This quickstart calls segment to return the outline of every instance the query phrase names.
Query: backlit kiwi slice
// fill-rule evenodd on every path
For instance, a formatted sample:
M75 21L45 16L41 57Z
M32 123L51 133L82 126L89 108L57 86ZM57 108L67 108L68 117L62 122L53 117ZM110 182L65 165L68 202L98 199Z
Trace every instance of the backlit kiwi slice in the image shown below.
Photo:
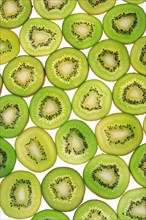
M142 127L138 119L134 116L130 114L122 113L114 113L116 114L111 114L100 120L96 126L95 133L97 138L98 144L102 151L103 151L110 154L119 155L125 155L129 153L139 146L142 140L143 134Z
M25 23L21 29L20 34L20 42L25 52L33 56L43 56L48 55L54 51L58 48L61 42L62 38L62 34L60 29L58 25L55 23L46 19L40 18L33 18L25 22Z
M83 53L78 50L71 48L63 48L55 52L49 56L46 62L46 68L45 66L47 76L49 81L56 86L61 88L64 89L72 89L77 87L87 78L88 72L88 65L86 57Z
M71 112L71 104L69 98L66 93L62 90L56 87L48 86L50 87L45 87L39 90L33 97L30 104L30 116L33 122L40 127L46 129L53 129L58 127L68 120L69 117Z
M143 122L143 129L146 134L146 115Z
M0 111L0 136L6 138L10 138L15 137L21 133L21 132L24 128L28 120L28 107L26 102L21 97L13 95L6 95L1 97L0 98L0 104L1 102Z
M72 105L74 112L80 117L85 120L92 121L97 120L105 116L110 110L112 102L112 97L110 89L102 82L98 80L88 80L79 87L75 94L73 98Z
M58 156L63 160L68 163L75 164L80 164L86 162L93 157L97 150L97 143L96 138L93 132L87 124L82 121L78 120L70 120L61 126L57 132L55 137L57 150Z
M8 29L2 28L0 28L0 64L4 64L8 62L14 58L18 55L20 49L20 45L19 40L16 34L12 31Z
M145 28L145 14L142 8L137 5L131 4L121 4L119 5L118 5L109 10L105 15L103 21L104 30L107 36L112 39L117 40L123 43L131 43L136 41L139 37L143 35Z
M136 4L140 4L146 1L144 0L123 0L126 2Z
M78 49L85 49L90 47L97 43L100 39L102 35L102 26L100 20L93 16L82 13L76 13L78 14L73 14L69 16L64 20L62 28L63 34L66 40L73 46Z
M50 135L47 132L40 128L36 127L30 127L22 132L17 138L15 142L15 145L17 156L20 162L29 169L35 172L41 172L46 170L53 166L54 162L55 164L57 154L54 142Z
M133 46L130 54L131 63L134 69L140 73L144 75L146 75L146 37L141 37L143 38L138 39Z
M1 138L0 139L0 178L1 178L8 175L9 174L10 174L14 167L16 162L16 155L15 151L11 145L10 143L5 140Z
M130 113L133 114L142 114L146 113L146 77L139 74L133 73L129 73L131 74L128 74L119 79L114 86L113 91L113 99L115 104L118 108L124 112Z
M102 154L95 157L89 161L85 167L83 172L83 176L85 183L89 189L99 196L108 199L113 199L118 197L123 194L123 193L126 189L128 187L130 176L129 170L127 165L124 160L117 156L105 154Z
M85 191L85 187L82 178L78 172L71 168L65 167L60 167L52 170L47 174L43 180L42 185L42 190L43 196L46 201L49 205L51 207L57 210L62 211L69 211L73 210L78 207L79 204L81 203L84 196Z
M32 220L45 220L49 219L56 220L69 220L69 219L65 214L55 210L45 210L41 211L37 213L33 216Z
M7 64L3 72L3 77L4 83L6 87L11 93L21 96L29 96L31 95L39 89L42 85L44 81L44 70L41 62L37 59L30 56L19 56Z
M123 194L119 201L117 209L118 217L119 215L120 220L145 220L146 214L146 210L145 206L146 202L146 189L144 188L138 188L130 190Z
M42 1L34 0L34 6L38 14L43 17L49 19L53 20L57 20L65 18L67 16L72 12L76 5L76 0L44 0Z
M12 218L21 219L25 219L34 215L37 211L40 205L41 201L41 191L40 184L38 180L35 175L29 172L19 170L21 171L16 171L12 173L8 176L4 178L1 184L1 207L5 214L10 217Z
M1 93L3 82L2 76L0 74L0 95Z
M115 81L127 72L130 66L130 61L127 49L123 44L117 41L107 39L109 40L105 40L101 41L94 46L89 52L88 57L89 64L94 73L101 78L108 81Z

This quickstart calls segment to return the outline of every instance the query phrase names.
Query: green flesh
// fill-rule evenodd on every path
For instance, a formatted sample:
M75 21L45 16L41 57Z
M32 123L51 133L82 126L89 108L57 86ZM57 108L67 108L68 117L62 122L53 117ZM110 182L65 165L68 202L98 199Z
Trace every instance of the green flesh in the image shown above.
M44 210L42 211L41 211L37 213L33 216L32 220L51 220L49 219L54 220L69 220L69 218L64 214L60 212L53 210Z
M126 2L136 4L140 4L146 1L144 0L123 0Z
M0 93L1 93L3 82L2 76L0 74Z
M146 134L146 115L143 122L143 129Z

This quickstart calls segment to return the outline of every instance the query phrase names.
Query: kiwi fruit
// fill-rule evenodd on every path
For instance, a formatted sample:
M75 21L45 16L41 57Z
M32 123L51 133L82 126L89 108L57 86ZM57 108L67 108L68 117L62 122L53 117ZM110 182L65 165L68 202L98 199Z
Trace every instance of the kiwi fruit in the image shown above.
M0 75L0 93L1 93L3 82L3 80L1 74Z
M46 19L40 18L32 18L25 22L20 31L20 42L25 52L32 56L43 56L48 55L55 51L59 46L61 42L62 38L62 34L60 29L58 25L55 23Z
M44 18L54 20L59 20L64 18L70 14L74 9L76 5L76 0L61 0L57 1L51 0L45 0L41 1L35 0L33 1L34 5L34 6L38 14Z
M8 175L9 174L10 174L14 167L16 162L16 155L15 151L10 143L5 140L6 139L0 138L0 178L1 178Z
M54 210L43 210L37 213L33 216L32 220L50 220L48 219L57 220L69 220L69 218L64 213Z
M107 11L111 8L114 7L114 6L116 2L116 0L78 0L78 2L80 6L83 10L89 14L96 15L101 14Z
M44 71L42 63L37 59L33 57L29 56L20 56L14 59L5 66L3 73L3 77L4 83L7 89L12 93L16 95L23 96L29 96L36 92L42 85L44 81Z
M47 129L54 129L58 127L67 121L70 116L71 112L71 104L68 95L62 90L56 87L50 86L46 86L48 87L44 87L35 93L35 94L31 100L30 105L30 116L33 122L33 123L42 128Z
M143 129L146 134L146 115L143 122Z
M140 4L146 1L144 0L124 0L125 2L130 3L136 4Z
M11 30L5 28L1 28L0 26L0 54L1 58L0 60L0 64L4 64L8 62L14 58L18 55L20 49L20 45L19 40L16 34Z
M144 75L146 75L146 37L141 37L143 38L140 38L136 41L131 50L130 56L131 62L132 65L135 70L140 73Z
M117 198L122 195L124 191L125 191L129 184L130 174L128 167L124 160L117 156L113 155L105 154L100 154L102 155L98 155L89 161L86 165L83 172L83 176L85 183L89 189L99 196L108 199L113 199Z
M97 143L95 135L88 125L82 121L78 120L70 120L64 124L60 127L56 134L55 140L57 149L58 156L64 161L68 163L75 164L81 164L86 162L94 156L97 150Z
M142 114L146 113L146 80L145 76L139 74L133 73L128 73L128 74L122 77L118 80L114 86L113 91L113 100L115 104L121 111L132 114Z
M121 4L119 5L118 5L109 10L105 15L103 19L103 25L105 33L109 38L120 41L121 42L127 44L135 42L138 38L142 36L145 30L145 15L144 11L140 6L133 4Z
M12 218L23 219L33 216L37 211L40 205L42 196L41 193L41 189L40 184L36 176L30 172L26 171L18 170L20 171L15 171L11 173L11 174L4 178L1 184L1 207L5 214L10 217Z
M24 99L18 96L12 95L6 95L1 97L0 98L0 104L1 102L0 111L0 137L7 138L11 138L15 137L20 134L26 125L28 120L28 108L27 104Z
M115 212L109 205L102 201L98 200L88 200L79 206L76 210L74 214L73 220L106 220L118 220L117 214Z
M120 155L120 156L128 154L138 147L142 140L143 136L142 126L141 125L138 119L134 116L130 114L122 113L115 113L110 115L109 115L99 121L96 126L95 130L95 134L97 138L98 144L101 150L107 153L115 155Z
M70 15L66 18L65 17L62 27L63 34L67 42L77 49L85 49L90 47L97 43L100 39L102 35L103 30L102 25L99 19L91 15L90 15L83 13L78 13Z
M75 170L71 168L67 167L59 167L50 171L44 178L42 182L42 193L45 200L48 204L51 207L56 210L66 212L71 211L78 207L79 205L82 201L84 196L85 190L85 186L82 178L79 173Z
M63 48L57 51L56 51L49 56L46 62L45 68L48 79L52 84L60 88L68 90L71 89L78 87L87 77L89 69L88 67L88 63L86 57L83 53L76 49L72 48Z
M146 214L145 203L146 205L146 188L138 188L130 190L123 194L119 201L117 209L118 217L119 215L120 220L145 220Z

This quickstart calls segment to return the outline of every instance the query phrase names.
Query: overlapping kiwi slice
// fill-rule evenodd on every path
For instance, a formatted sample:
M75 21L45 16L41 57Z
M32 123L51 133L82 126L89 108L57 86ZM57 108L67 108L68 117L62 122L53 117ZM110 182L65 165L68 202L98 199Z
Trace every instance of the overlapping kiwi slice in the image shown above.
M33 56L43 56L48 55L56 50L59 46L61 42L62 38L62 34L60 29L58 25L55 23L46 19L40 18L31 18L33 19L29 19L23 26L20 31L20 42L25 52Z
M136 4L140 4L146 1L144 0L123 0L126 2Z
M138 147L142 140L143 136L142 126L141 125L138 119L134 116L130 114L122 113L115 113L110 115L109 115L99 121L96 126L95 133L97 138L98 144L102 151L103 151L110 154L119 155L125 155L133 151L134 149Z
M114 86L113 91L113 99L115 104L118 108L124 112L134 114L142 114L146 113L146 77L139 74L133 73L129 73L118 80Z
M88 57L89 64L94 73L99 77L105 80L110 81L114 81L118 79L127 72L130 66L130 61L127 48L121 43L117 41L108 39L109 40L105 40L101 41L94 46L89 52Z
M43 210L37 213L33 216L32 220L50 220L48 219L57 220L69 220L69 218L64 213L54 210Z
M89 161L85 167L83 172L83 176L85 183L89 189L99 196L108 199L112 199L117 198L122 195L128 186L130 177L130 175L128 167L124 160L117 156L106 154L100 154L102 155L98 155Z
M72 89L77 87L87 78L88 72L88 65L86 57L83 53L76 49L72 48L63 48L57 51L56 51L48 57L45 68L48 79L52 84L63 89Z
M91 15L89 15L82 13L75 13L77 14L73 14L64 19L63 25L62 28L63 34L66 40L73 46L78 49L85 49L90 47L97 43L100 39L102 35L102 27L101 23L99 19Z
M30 116L33 122L38 126L45 129L54 129L58 127L67 121L70 116L71 110L71 104L68 95L62 90L56 87L49 86L41 89L36 93L35 94L31 100L30 105Z
M64 18L70 14L72 12L76 5L76 0L44 0L40 1L36 0L33 0L34 6L38 14L43 17L47 19L55 20L59 20Z
M146 134L146 115L143 122L143 129Z
M0 97L0 104L1 102L0 111L0 136L6 138L10 138L15 137L20 134L26 125L28 120L28 107L26 102L25 101L25 100L18 96L12 95L7 95Z
M3 82L3 80L1 74L0 75L0 95L1 93Z
M120 220L145 220L146 214L146 210L145 206L146 202L146 188L138 188L130 190L123 194L119 201L117 209L118 217L119 215Z
M143 35L145 28L145 14L142 8L137 5L131 4L121 4L119 5L118 5L109 10L105 15L103 20L103 24L104 30L107 36L112 39L117 40L123 43L127 43L126 44L135 42L137 39Z
M42 184L42 190L43 196L46 201L49 205L51 207L57 210L61 211L65 211L65 212L73 210L78 207L78 206L82 201L84 196L85 190L85 186L82 178L79 173L75 170L71 168L65 167L61 167L51 170L44 178Z
M0 64L4 64L8 62L14 58L18 55L20 49L20 45L19 40L17 36L13 31L9 30L10 29L2 28L0 26Z

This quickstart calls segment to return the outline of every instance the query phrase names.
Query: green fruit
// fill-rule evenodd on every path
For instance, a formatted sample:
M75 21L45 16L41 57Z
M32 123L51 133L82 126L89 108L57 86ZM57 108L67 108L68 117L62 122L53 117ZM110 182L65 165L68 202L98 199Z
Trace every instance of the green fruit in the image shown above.
M60 212L53 210L45 210L41 211L37 213L36 213L32 219L33 220L45 220L49 219L56 220L69 220L69 218L64 214Z
M143 129L146 134L146 115L143 122Z
M99 121L97 125L96 126L95 133L97 138L98 144L102 151L103 151L110 154L119 155L124 155L128 154L138 147L142 140L143 136L142 126L141 125L138 119L134 116L130 114L122 113L116 113L107 116Z
M88 121L92 121L97 120L107 115L110 110L112 102L112 97L110 89L102 82L98 80L92 79L94 80L89 80L82 84L78 89L74 95L73 99L72 104L73 109L76 115L83 119Z
M0 94L2 89L3 84L3 80L1 74L0 77Z
M146 1L144 0L123 0L126 2L136 4L140 4Z
M100 154L102 155L98 155L89 161L85 167L83 172L83 176L85 183L89 189L99 196L108 199L112 199L117 198L122 195L128 186L130 177L130 175L128 167L124 160L117 156L110 155L106 154Z

